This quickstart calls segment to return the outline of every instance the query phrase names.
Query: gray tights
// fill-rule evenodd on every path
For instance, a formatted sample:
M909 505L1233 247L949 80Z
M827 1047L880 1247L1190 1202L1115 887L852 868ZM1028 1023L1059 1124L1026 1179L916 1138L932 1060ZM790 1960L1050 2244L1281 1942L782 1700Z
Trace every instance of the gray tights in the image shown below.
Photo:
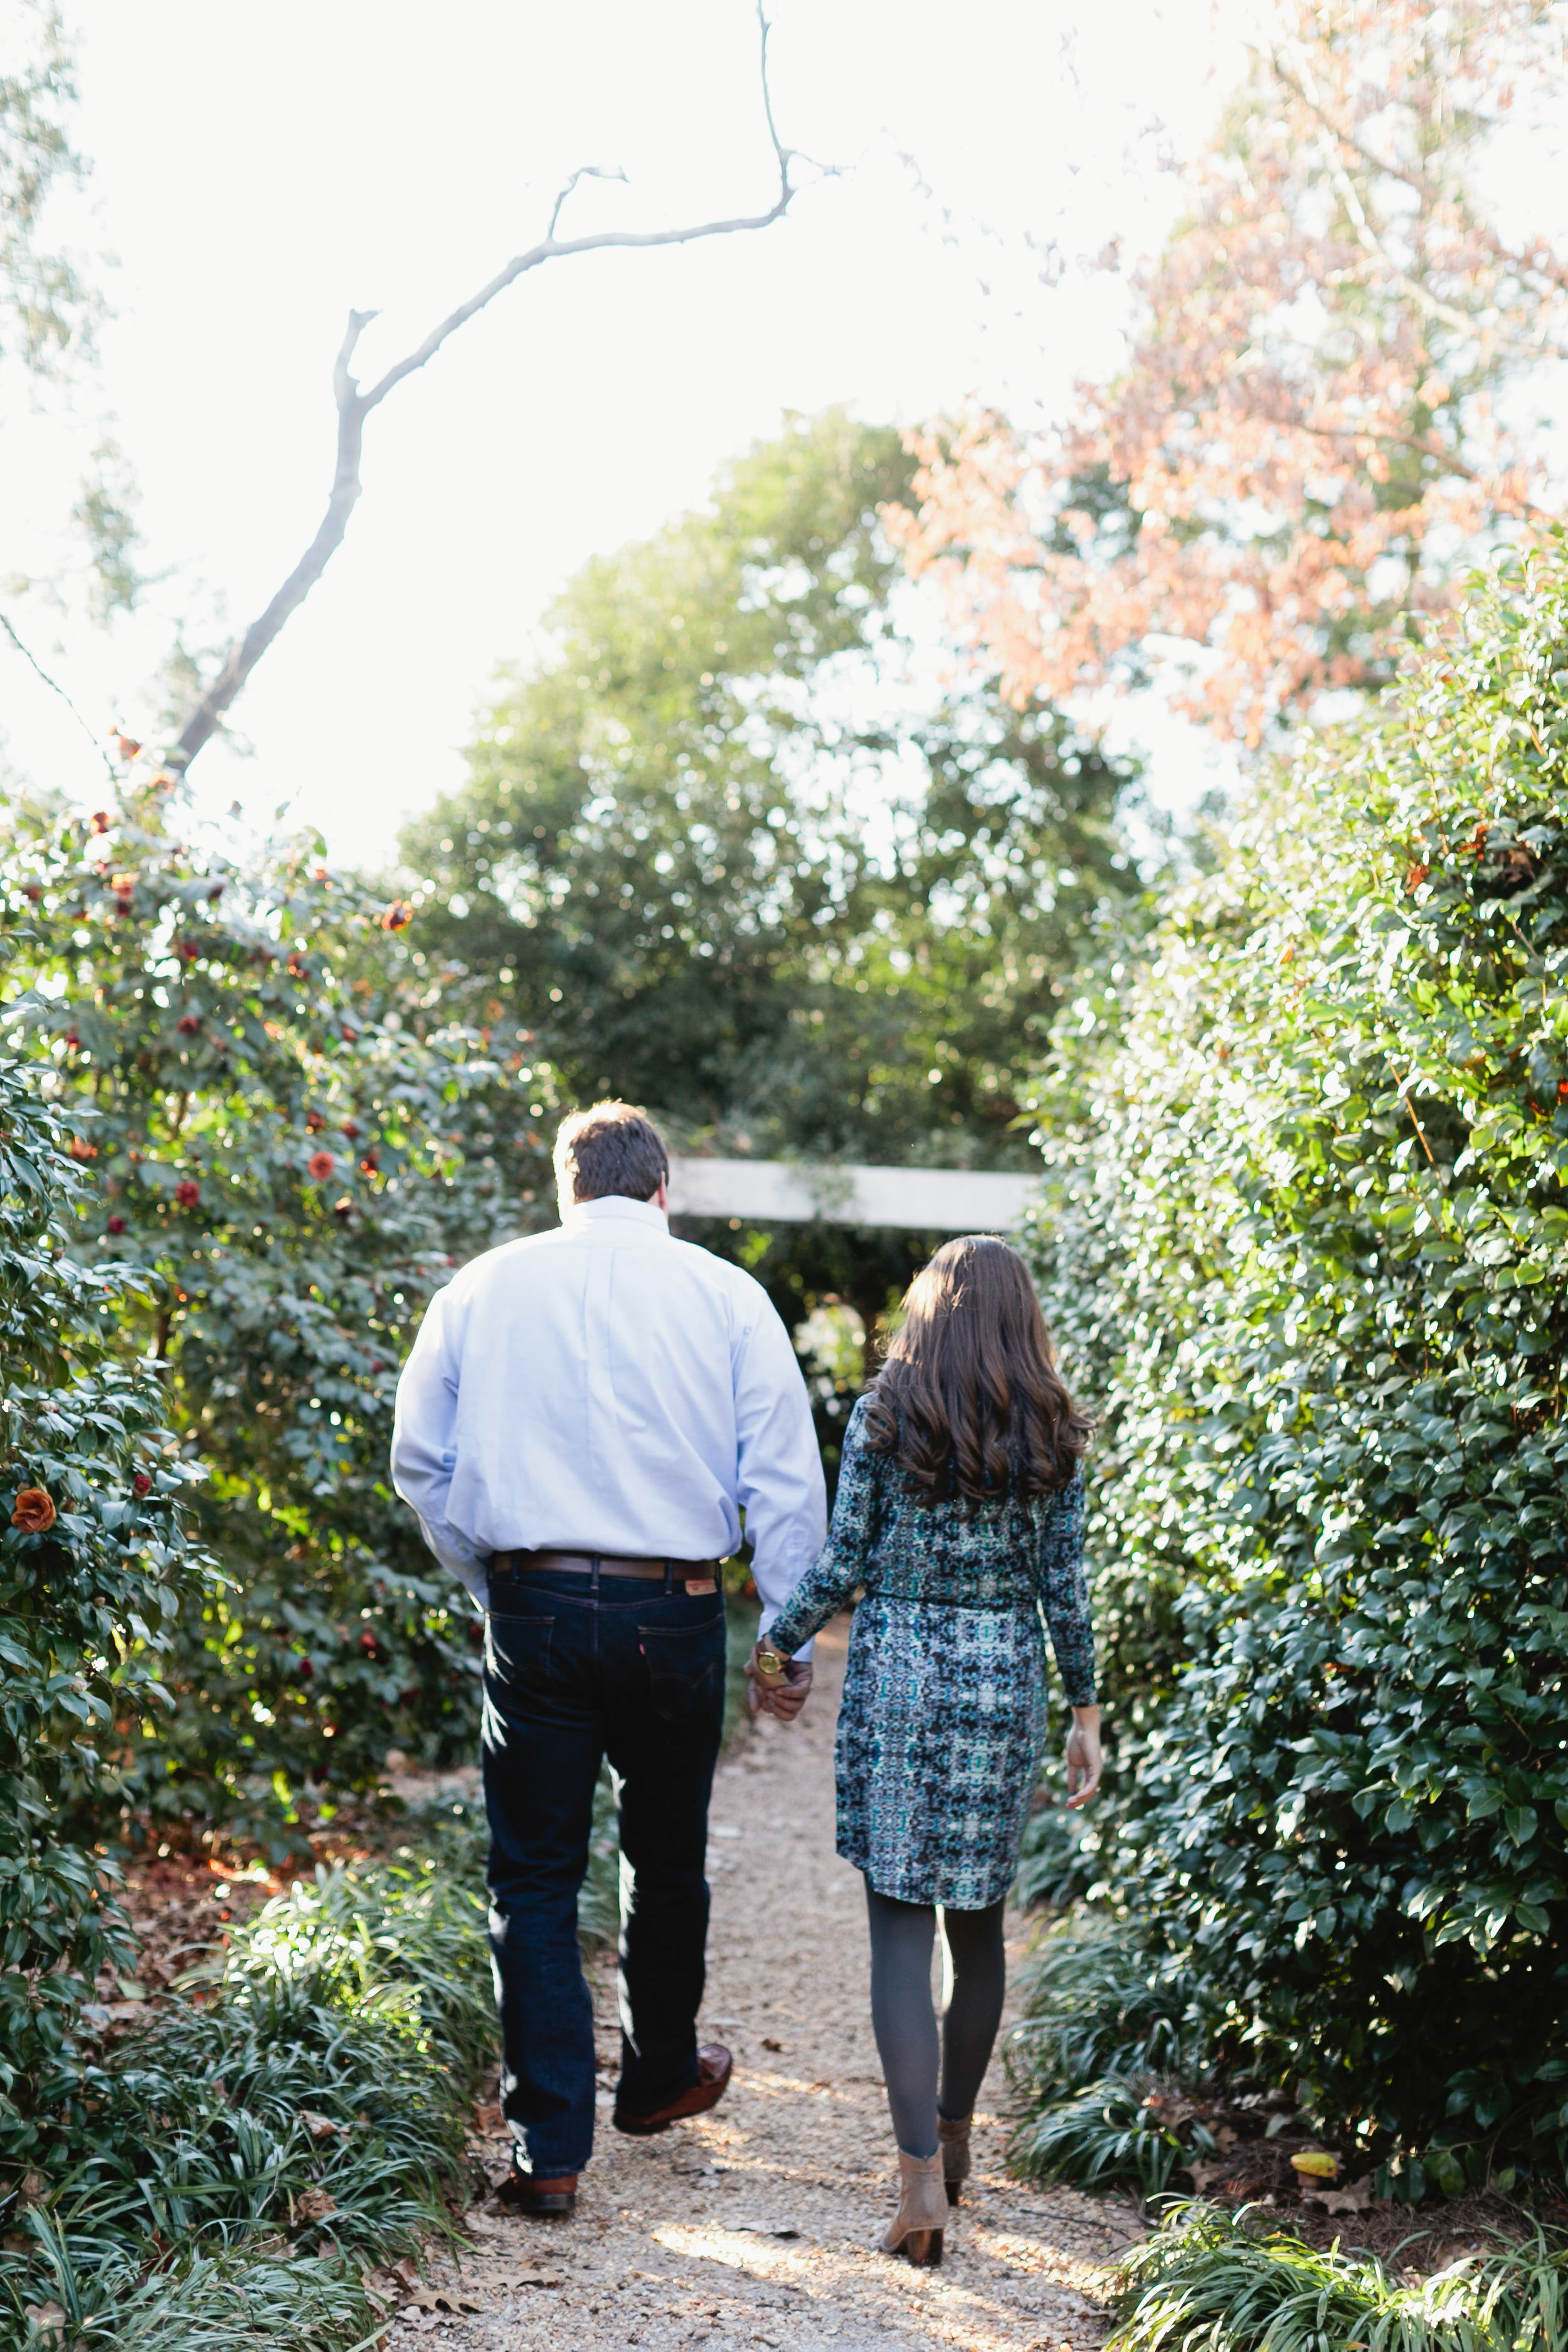
M957 2120L971 2114L994 2047L1005 1996L1004 1902L978 1910L942 1909L941 1918L952 1990L942 2014L940 2043L931 1990L931 1963L938 1913L931 1906L910 1904L879 1895L866 1881L870 1935L872 2018L898 2145L906 2154L927 2158L938 2148L938 2114Z

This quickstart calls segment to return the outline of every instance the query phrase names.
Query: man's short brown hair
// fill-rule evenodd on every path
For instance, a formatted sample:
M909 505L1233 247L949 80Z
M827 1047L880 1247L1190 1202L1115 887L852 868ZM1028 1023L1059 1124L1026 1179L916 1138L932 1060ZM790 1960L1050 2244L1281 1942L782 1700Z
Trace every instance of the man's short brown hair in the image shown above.
M559 1129L552 1155L559 1187L578 1202L616 1195L647 1202L668 1177L668 1153L657 1129L642 1111L619 1100L605 1100L569 1116Z

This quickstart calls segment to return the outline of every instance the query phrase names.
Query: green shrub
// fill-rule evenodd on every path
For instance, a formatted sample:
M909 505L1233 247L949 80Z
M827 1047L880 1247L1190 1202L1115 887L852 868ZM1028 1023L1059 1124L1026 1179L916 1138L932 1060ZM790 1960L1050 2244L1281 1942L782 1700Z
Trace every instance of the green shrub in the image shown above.
M1023 2018L1006 2035L1005 2056L1009 2082L1023 2111L1008 2147L1011 2165L1025 2178L1104 2186L1117 2180L1136 2181L1147 2194L1163 2190L1196 2146L1212 2146L1205 2132L1190 2132L1185 2142L1172 2126L1172 2078L1200 2074L1207 2060L1215 2004L1181 1970L1141 1950L1121 1927L1079 1916L1047 1936L1021 1977Z
M187 1546L180 1504L195 1475L163 1427L164 1396L150 1368L116 1362L117 1318L134 1271L118 1265L84 1269L67 1255L68 1226L79 1180L57 1109L38 1098L34 1075L10 1061L0 1064L0 2186L35 2162L53 2116L80 2088L79 2011L100 1968L131 1965L132 1947L99 1825L102 1810L117 1811L121 1781L104 1754L154 1727L170 1704L162 1680L179 1600L197 1600L210 1565Z
M0 2269L0 2335L21 2332L25 2309L56 2302L89 2344L226 2347L244 2341L241 2310L267 2305L265 2341L344 2346L374 2335L377 2311L361 2274L450 2228L446 2200L465 2197L471 2099L495 2041L483 1889L475 1874L478 1843L458 1828L430 1854L385 1869L317 1871L238 1930L208 2005L174 1998L84 2073L79 2098L51 2120L26 2207L9 2215Z
M1110 1707L1132 1717L1118 1795L1079 1849L1037 1855L1037 1877L1100 1888L1152 1948L1215 1991L1222 2047L1299 2087L1303 2105L1375 2149L1447 2142L1456 2181L1510 2153L1562 2166L1568 2113L1565 1833L1568 1830L1568 1447L1561 1384L1568 1353L1568 577L1561 547L1510 565L1362 737L1313 742L1237 828L1219 864L1065 1012L1043 1108L1049 1179L1037 1235L1041 1279L1074 1373L1100 1391L1107 1424L1094 1528Z
M479 1626L457 1584L432 1560L386 1473L396 1378L426 1300L459 1256L518 1230L547 1164L528 1097L553 1102L547 1071L530 1066L523 1087L474 1034L443 1027L441 977L397 929L405 909L321 865L318 843L292 841L237 862L181 832L189 815L153 784L90 818L22 802L12 806L0 852L0 921L14 985L34 984L6 1012L79 1134L88 1181L78 1191L72 1249L86 1263L130 1255L160 1276L156 1295L125 1304L122 1339L167 1363L167 1412L187 1454L208 1465L200 1523L229 1580L182 1620L172 1676L182 1704L157 1740L134 1747L134 1803L162 1829L190 1817L261 1837L275 1855L300 1843L299 1818L374 1782L389 1744L436 1761L468 1746L478 1726Z
M1568 2323L1568 2252L1542 2237L1458 2263L1415 2284L1395 2285L1376 2260L1314 2250L1287 2233L1258 2234L1256 2218L1195 2203L1172 2210L1157 2231L1125 2259L1117 2298L1117 2321L1105 2352L1558 2352Z

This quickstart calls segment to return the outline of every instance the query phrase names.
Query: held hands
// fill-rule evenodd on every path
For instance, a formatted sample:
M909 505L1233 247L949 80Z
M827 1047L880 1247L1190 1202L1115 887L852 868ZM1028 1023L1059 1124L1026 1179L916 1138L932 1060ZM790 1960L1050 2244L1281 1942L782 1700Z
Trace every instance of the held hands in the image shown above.
M792 1723L802 1709L813 1681L811 1664L789 1659L783 1675L765 1678L758 1670L755 1647L746 1664L748 1713L753 1718L761 1712L767 1712L782 1722Z
M1070 1809L1081 1809L1095 1794L1102 1775L1102 1757L1100 1732L1100 1711L1098 1706L1073 1707L1073 1720L1066 1744L1066 1773L1068 1794L1068 1802Z

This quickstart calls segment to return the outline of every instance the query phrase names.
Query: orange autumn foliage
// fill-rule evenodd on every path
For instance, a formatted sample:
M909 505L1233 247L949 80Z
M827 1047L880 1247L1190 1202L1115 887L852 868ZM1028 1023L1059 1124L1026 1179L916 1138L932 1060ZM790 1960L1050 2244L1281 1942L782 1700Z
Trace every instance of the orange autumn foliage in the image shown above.
M1252 744L1274 720L1300 716L1322 689L1381 685L1459 571L1499 537L1526 535L1542 518L1541 473L1498 413L1504 383L1568 345L1568 268L1543 236L1505 236L1469 184L1478 152L1552 75L1552 13L1535 0L1378 0L1376 6L1284 0L1212 144L1187 175L1187 210L1160 257L1139 274L1126 372L1109 387L1080 386L1073 415L1053 434L1026 435L989 410L941 420L913 437L915 508L890 507L884 518L910 570L940 580L957 629L1017 706L1107 683L1135 683L1166 638L1200 649L1181 706Z

